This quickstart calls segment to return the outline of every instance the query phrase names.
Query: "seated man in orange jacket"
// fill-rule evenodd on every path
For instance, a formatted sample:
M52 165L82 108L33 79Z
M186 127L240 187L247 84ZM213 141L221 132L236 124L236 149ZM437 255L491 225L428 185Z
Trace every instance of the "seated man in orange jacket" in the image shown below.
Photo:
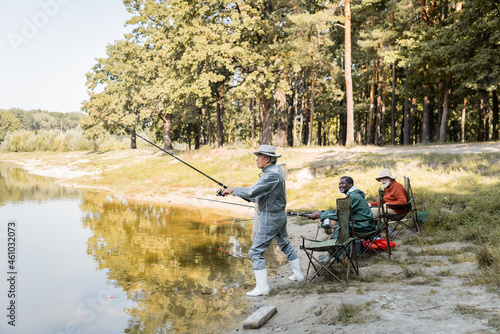
M397 182L389 169L382 169L379 177L375 179L381 183L385 193L382 200L384 207L384 212L388 214L401 214L406 212L409 210L406 208L391 208L386 205L404 205L408 203L408 196L404 186ZM378 211L379 202L368 203L371 208L374 218L377 218L379 215L379 209Z

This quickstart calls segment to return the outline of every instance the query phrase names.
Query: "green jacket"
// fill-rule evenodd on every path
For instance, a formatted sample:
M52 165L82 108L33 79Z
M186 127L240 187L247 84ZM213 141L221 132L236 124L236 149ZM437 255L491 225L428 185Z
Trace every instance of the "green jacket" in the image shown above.
M345 197L351 197L351 202L354 224L354 230L361 232L368 232L373 230L376 228L376 224L373 220L373 215L371 210L365 198L365 193L354 186L349 189ZM321 212L320 219L322 221L328 218L332 220L337 220L337 210L326 210Z

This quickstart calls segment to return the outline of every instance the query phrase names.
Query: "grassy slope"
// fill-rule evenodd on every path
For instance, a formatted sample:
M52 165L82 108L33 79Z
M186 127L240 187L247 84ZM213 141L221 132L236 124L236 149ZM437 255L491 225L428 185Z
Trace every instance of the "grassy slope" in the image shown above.
M304 211L333 208L334 198L340 197L337 186L340 175L349 175L354 178L356 186L366 192L368 201L375 199L379 185L374 179L379 173L381 168L390 168L401 182L403 174L410 177L419 209L428 211L431 215L424 228L424 238L412 238L415 243L438 243L453 240L472 242L477 245L476 252L478 261L488 274L481 277L500 286L500 229L498 225L500 218L500 154L396 154L351 153L339 148L325 148L295 149L279 149L283 157L280 162L286 163L289 169L288 190L288 210ZM96 175L70 180L81 185L106 189L133 197L159 199L173 192L185 196L213 195L218 185L169 156L150 149L83 153L10 153L0 155L0 160L23 160L38 159L49 165L67 166L80 170L95 171ZM180 152L175 155L228 186L249 186L257 180L259 171L255 166L255 157L246 149L231 149L227 149Z

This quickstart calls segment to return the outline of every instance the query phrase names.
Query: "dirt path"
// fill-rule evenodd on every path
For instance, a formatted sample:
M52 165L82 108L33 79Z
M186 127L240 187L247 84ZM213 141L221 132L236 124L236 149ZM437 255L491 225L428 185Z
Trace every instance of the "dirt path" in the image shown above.
M466 246L456 242L422 247L405 245L405 240L418 237L408 234L395 240L398 245L394 250L391 262L375 258L361 261L359 278L353 277L346 286L322 277L306 285L287 281L292 269L285 265L279 274L269 280L274 293L268 296L255 298L253 311L262 306L272 305L277 307L278 313L259 330L245 330L240 327L232 333L250 332L258 334L277 333L454 333L500 333L500 296L496 293L487 292L484 286L468 284L477 271L474 255L467 250ZM353 152L396 153L500 153L500 143L460 144L403 147L355 147L344 151ZM299 254L304 272L307 268L307 259L300 247L300 235L314 236L316 229L315 224L300 225L301 218L290 218L289 223L289 233ZM350 318L340 319L338 315L350 307L355 310ZM321 159L320 153L313 159Z
M255 298L254 310L262 306L272 305L277 307L278 313L261 328L257 330L246 330L239 328L232 333L250 332L258 334L277 333L440 333L494 333L500 330L500 295L487 292L483 286L467 284L477 269L473 254L465 250L464 245L459 243L451 243L420 247L405 245L401 239L395 239L397 244L391 261L381 260L377 256L361 261L359 278L353 277L346 286L323 276L306 285L299 283L290 283L287 277L292 273L288 266L284 266L281 272L270 280L270 286L276 292L268 296ZM300 240L295 236L302 235L314 235L316 229L314 225L298 226L299 217L289 223L289 231L293 238L294 247L298 250L304 272L307 267L306 257L299 247ZM339 313L347 307L356 309L353 315L344 322L339 319ZM407 234L405 238L417 238Z
M398 146L383 147L371 146L370 147L364 146L354 147L348 150L354 152L390 153L447 153L454 154L477 153L500 153L500 142L492 142L487 143L472 143L450 144L430 145Z

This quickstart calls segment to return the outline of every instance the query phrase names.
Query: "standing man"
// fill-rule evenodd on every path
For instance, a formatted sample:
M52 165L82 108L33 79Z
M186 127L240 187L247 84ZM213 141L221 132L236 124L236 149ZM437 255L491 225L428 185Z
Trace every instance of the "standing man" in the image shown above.
M382 200L384 207L384 212L391 215L406 213L409 209L406 207L389 207L391 206L404 205L408 204L408 196L406 191L403 185L396 181L396 177L392 175L391 171L388 169L382 169L379 176L375 178L377 181L381 182L382 186L384 189L384 195ZM379 214L378 206L380 205L378 201L369 204L373 213L374 217L377 218Z
M268 295L269 289L266 265L264 257L264 252L270 245L273 239L276 239L280 249L287 257L292 269L293 275L288 278L295 281L304 281L304 276L301 270L300 261L296 252L289 240L286 227L287 223L285 173L281 166L276 166L277 159L282 155L276 155L274 147L269 145L261 145L258 151L253 153L257 156L257 167L263 170L257 183L250 187L228 187L223 192L223 196L231 194L256 203L256 212L254 224L254 230L253 243L249 252L249 256L252 261L256 283L256 289L246 293L247 296L253 296Z

